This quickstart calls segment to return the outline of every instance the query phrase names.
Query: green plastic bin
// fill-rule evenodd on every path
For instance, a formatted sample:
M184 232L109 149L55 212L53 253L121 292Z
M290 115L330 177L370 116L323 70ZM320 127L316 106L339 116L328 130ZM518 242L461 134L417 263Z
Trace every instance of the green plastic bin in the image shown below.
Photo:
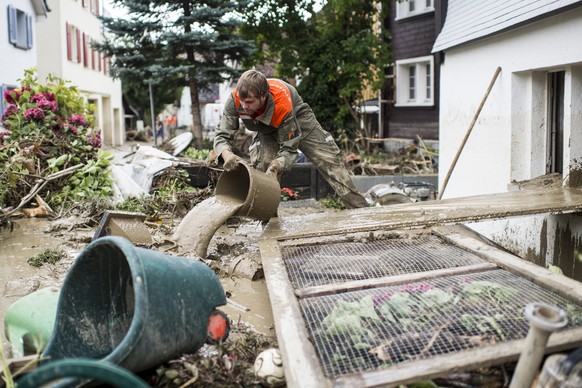
M55 287L46 287L38 290L28 295L21 298L10 305L6 312L4 319L4 325L5 335L12 346L12 357L19 358L29 354L36 354L42 352L45 348L51 337L55 321L56 312L60 289Z
M80 254L68 272L61 289L52 336L42 356L48 358L46 363L61 359L79 358L103 360L123 367L131 371L138 372L160 364L184 353L194 353L206 342L209 317L215 307L226 304L225 293L215 273L205 264L194 259L171 256L147 249L134 247L130 241L122 237L112 236L99 238L91 243Z

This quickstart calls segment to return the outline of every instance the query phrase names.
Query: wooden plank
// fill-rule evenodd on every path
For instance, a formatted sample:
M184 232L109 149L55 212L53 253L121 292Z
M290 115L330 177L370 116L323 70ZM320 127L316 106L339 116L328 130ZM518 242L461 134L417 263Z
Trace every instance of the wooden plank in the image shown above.
M444 239L456 245L467 249L484 258L499 267L521 276L534 283L552 291L579 304L582 304L582 283L562 275L554 273L543 267L526 261L510 253L495 247L475 238L476 233L469 231L465 228L457 226L455 227L437 227L433 228L434 232Z
M433 271L425 274L410 274L363 281L359 280L337 285L306 287L294 293L281 254L281 246L301 245L303 239L324 243L339 234L366 233L375 230L383 231L437 225L482 219L506 217L542 213L564 213L582 210L582 190L561 188L548 190L533 190L419 203L312 215L271 220L259 244L275 322L277 336L283 357L288 387L349 387L394 386L437 377L444 377L453 372L467 371L517 360L525 343L525 339L433 357L429 359L400 363L388 368L347 375L332 379L326 378L304 323L298 300L301 298L421 280L423 276L430 278L456 275L454 269ZM477 234L461 226L434 226L431 231L449 242L472 252L489 262L481 265L465 266L461 271L479 271L499 267L514 273L575 302L582 303L582 284L526 261L479 239ZM552 353L572 349L582 345L582 327L552 333L545 353Z
M316 213L298 216L273 218L266 227L264 237L282 240L292 238L320 236L367 231L412 228L461 223L483 220L538 214L562 214L582 211L582 190L563 187L550 189L542 188L503 193L400 204L388 206L346 210L335 212Z
M274 319L275 327L279 346L283 359L287 386L291 387L314 388L321 388L330 387L330 381L325 377L318 358L310 341L307 329L303 321L300 307L293 293L293 288L289 281L281 255L277 241L273 240L260 240L259 246Z
M396 386L410 383L424 379L432 379L438 377L445 377L451 373L474 370L518 360L525 343L525 339L516 340L489 346L448 354L433 357L427 359L397 364L387 368L339 377L332 381L333 387L355 387ZM582 327L553 333L550 335L545 353L548 354L576 348L582 345Z
M302 298L326 295L387 286L392 286L433 279L450 276L480 272L497 268L496 265L489 263L483 263L459 267L442 269L432 271L404 274L380 278L349 281L348 282L306 287L296 290L295 294L298 298Z

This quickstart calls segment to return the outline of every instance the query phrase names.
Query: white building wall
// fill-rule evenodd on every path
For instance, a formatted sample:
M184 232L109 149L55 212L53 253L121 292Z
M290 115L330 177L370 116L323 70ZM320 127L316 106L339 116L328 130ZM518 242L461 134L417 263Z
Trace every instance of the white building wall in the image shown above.
M502 71L493 87L444 191L443 198L466 196L509 191L510 182L529 179L545 174L547 72L552 71L565 71L564 112L564 182L580 176L582 157L582 47L579 40L582 35L582 9L578 8L489 39L446 50L444 63L441 68L440 163L439 186L442 190L445 177L497 67L501 67ZM582 237L582 223L574 216L537 216L469 224L474 229L523 257L545 254L546 264L552 263L561 249L557 244L562 232L568 231L572 245ZM570 182L578 186L582 183L578 177L576 182Z
M109 65L100 60L97 53L91 54L89 39L93 39L98 41L102 39L101 25L96 16L91 12L89 7L83 7L83 1L71 0L47 0L52 11L46 23L38 25L38 31L37 35L39 44L38 57L38 70L39 78L42 82L49 73L71 82L70 85L75 86L86 97L87 101L93 102L99 109L95 112L96 120L101 130L104 144L113 146L123 144L125 140L124 113L123 114L121 84L119 80L113 80L105 69ZM81 39L81 52L83 48L83 33L87 42L88 52L87 67L82 53L80 63L75 55L69 60L67 49L67 25L73 26L80 31ZM70 40L73 45L77 44L76 35Z
M5 84L15 88L20 85L18 80L24 77L23 69L27 69L36 66L36 54L39 43L34 40L31 49L24 49L18 48L9 42L8 37L8 13L7 8L8 4L32 16L34 20L40 23L44 21L45 16L36 16L31 0L12 0L8 2L0 2L0 84ZM36 29L37 23L33 23L33 36Z

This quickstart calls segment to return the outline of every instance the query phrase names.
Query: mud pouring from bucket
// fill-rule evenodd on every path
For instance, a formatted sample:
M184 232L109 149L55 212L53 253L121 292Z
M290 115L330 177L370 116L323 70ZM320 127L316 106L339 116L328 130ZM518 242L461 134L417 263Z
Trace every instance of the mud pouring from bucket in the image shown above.
M186 215L177 228L172 238L179 246L181 254L192 252L198 257L205 258L207 254L207 248L216 231L232 216L238 216L250 218L262 221L267 221L275 215L280 202L280 187L278 182L264 173L251 167L245 163L239 163L236 168L230 171L224 171L219 178L215 190L215 195L199 203Z

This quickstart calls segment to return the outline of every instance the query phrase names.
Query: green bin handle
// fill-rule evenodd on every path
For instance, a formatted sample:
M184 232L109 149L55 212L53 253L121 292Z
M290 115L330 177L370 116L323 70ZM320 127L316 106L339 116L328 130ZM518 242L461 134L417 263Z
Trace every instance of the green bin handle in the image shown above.
M115 387L124 388L149 388L149 385L132 373L125 369L111 363L89 359L65 359L48 363L27 374L17 381L16 388L36 388L62 378L74 377L94 379L100 382L107 383Z

